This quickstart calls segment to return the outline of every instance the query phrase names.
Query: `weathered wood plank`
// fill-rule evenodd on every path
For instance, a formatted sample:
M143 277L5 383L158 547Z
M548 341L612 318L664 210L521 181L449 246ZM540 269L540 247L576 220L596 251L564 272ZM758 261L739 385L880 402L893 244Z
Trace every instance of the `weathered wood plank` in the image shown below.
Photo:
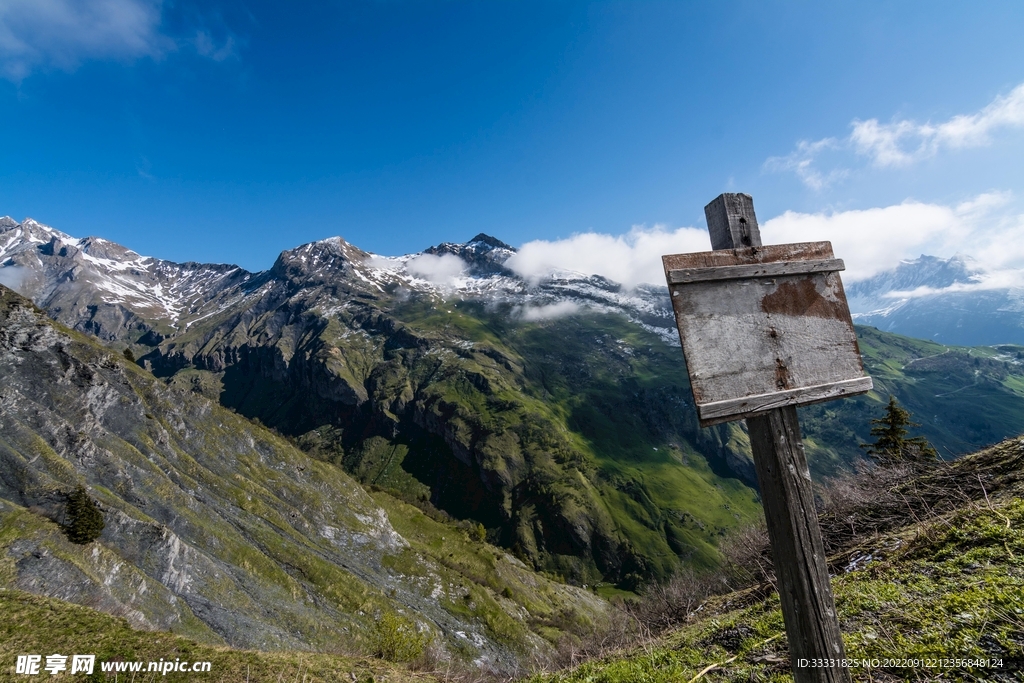
M840 278L836 272L812 273L740 280L706 281L670 285L671 297L696 404L703 415L703 406L769 394L825 385L866 377ZM747 411L740 411L735 419L746 416Z
M686 284L695 282L743 279L824 272L837 272L845 269L845 263L840 259L822 259L818 260L796 261L750 265L720 266L672 270L668 271L668 283L673 284Z
M846 656L834 603L816 511L810 477L801 437L796 407L789 406L746 420L765 513L789 647L790 661L796 683L850 683L850 670L839 665L815 667L799 666L800 660L842 660Z
M704 208L712 243L712 249L717 250L747 247L761 244L759 229L753 207L752 196L744 194L730 193L721 195Z
M746 265L804 260L830 259L835 258L830 241L826 241L757 246L739 249L727 249L719 251L697 252L662 256L663 262L666 270L739 265Z
M698 406L698 414L701 427L705 427L737 419L737 415L748 418L756 414L791 405L804 405L832 400L837 398L864 393L872 389L873 383L871 377L861 377L831 383L729 400Z

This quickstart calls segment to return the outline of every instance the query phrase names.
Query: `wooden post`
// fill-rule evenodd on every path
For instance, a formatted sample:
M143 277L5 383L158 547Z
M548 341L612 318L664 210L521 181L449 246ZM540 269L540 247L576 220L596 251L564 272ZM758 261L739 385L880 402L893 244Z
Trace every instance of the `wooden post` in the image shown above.
M845 653L831 589L823 544L814 503L810 475L805 455L795 406L788 406L746 419L768 529L794 677L796 683L850 683L849 669L839 665ZM762 246L751 196L743 194L722 194L704 208L714 250ZM800 666L803 661L833 666Z

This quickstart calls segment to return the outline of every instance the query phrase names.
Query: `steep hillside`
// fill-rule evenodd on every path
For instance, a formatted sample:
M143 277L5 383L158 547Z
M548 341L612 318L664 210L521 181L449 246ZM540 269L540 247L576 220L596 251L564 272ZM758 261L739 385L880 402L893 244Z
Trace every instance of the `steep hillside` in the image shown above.
M337 467L310 458L283 439L198 395L169 388L144 370L86 337L51 322L27 300L0 286L0 508L0 572L5 586L92 606L122 615L137 627L172 631L203 642L262 649L367 650L368 636L383 613L407 621L451 653L500 670L516 669L522 656L543 656L562 625L599 619L604 604L591 593L541 578L504 552L470 538L469 532L428 518L418 510L379 492L376 499ZM62 531L69 493L84 484L106 517L100 541L87 545L71 544Z
M1024 439L1017 438L974 456L909 477L890 477L891 486L845 509L843 519L825 519L826 537L839 544L829 560L847 658L855 661L850 671L855 681L929 680L1018 681L1024 671ZM692 604L685 625L657 639L641 638L637 646L590 661L572 669L531 679L532 683L617 683L621 682L789 680L791 666L778 596L768 583Z
M1024 431L1024 347L1009 345L990 347L955 347L882 332L874 328L857 326L857 334L866 369L874 380L875 388L869 395L801 409L802 423L812 451L820 454L816 468L825 474L825 465L832 457L850 461L857 449L857 444L872 441L869 434L870 419L881 415L881 404L892 394L912 412L915 422L922 423L914 432L924 434L946 459L975 451Z

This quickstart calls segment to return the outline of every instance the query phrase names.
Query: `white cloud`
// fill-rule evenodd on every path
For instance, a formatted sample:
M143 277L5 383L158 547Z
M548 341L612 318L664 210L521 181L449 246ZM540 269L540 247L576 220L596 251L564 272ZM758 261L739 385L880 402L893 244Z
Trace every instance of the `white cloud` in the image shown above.
M846 262L847 270L843 275L844 281L854 282L894 268L902 261L926 254L947 257L957 253L972 255L987 272L977 288L1005 287L1010 282L1021 282L1024 271L1024 216L1012 212L1011 194L994 192L984 194L954 206L907 201L897 205L870 209L808 214L789 211L761 225L762 240L767 244L827 240L832 242L835 254Z
M229 58L238 58L235 36L229 35L225 38L223 45L218 46L209 32L205 30L200 30L196 32L193 44L198 54L218 62L223 61Z
M895 268L900 262L927 254L944 258L957 254L970 254L984 271L972 288L985 289L1024 285L1024 214L1016 213L1014 197L1008 192L989 192L955 205L932 204L909 200L897 205L857 210L810 213L786 212L760 225L763 243L769 244L831 240L836 257L845 260L844 282L852 283ZM534 280L565 272L599 275L632 288L641 283L664 284L661 255L711 250L706 228L635 227L621 236L585 232L563 240L527 242L505 265L527 279Z
M821 190L850 172L840 168L825 172L818 169L816 163L825 152L845 151L868 158L875 167L898 167L907 166L935 155L942 150L989 146L992 142L993 133L1001 129L1024 128L1024 82L1004 96L999 96L978 112L954 116L947 121L935 124L904 119L882 124L877 118L851 121L852 131L847 138L839 139L831 137L816 141L800 141L793 152L783 157L771 157L765 163L765 169L776 171L793 171L810 189Z
M553 241L539 240L526 243L504 265L527 279L535 280L560 271L600 275L631 288L642 283L663 283L665 278L660 256L667 254L710 250L710 239L706 230L695 228L680 228L673 230L660 225L649 228L636 226L628 234L616 236L591 232L578 234L566 239Z
M803 141L798 142L796 151L784 157L771 157L765 163L765 169L775 171L792 171L808 186L815 190L821 190L848 175L848 171L844 169L835 169L824 174L814 166L814 162L823 151L838 149L841 145L840 141L835 138L826 138L815 142Z
M173 41L158 32L161 16L161 0L1 0L0 5L0 69L8 79L19 81L39 65L72 71L83 59L94 58L131 59L146 56L158 57L174 47Z
M513 311L513 316L527 322L533 322L549 320L569 316L575 314L581 309L580 305L571 301L563 301L555 303L539 306L526 306L516 307Z
M1020 84L1009 95L998 97L976 114L958 115L943 123L937 124L926 123L921 124L908 120L895 121L888 124L880 124L877 119L853 122L853 131L850 138L857 152L870 157L876 166L903 166L933 155L943 148L956 149L991 145L991 133L999 128L1010 127L1024 127L1024 84Z
M408 261L406 267L409 273L436 284L452 284L455 279L464 273L466 266L465 261L451 254L432 255L428 254L420 254Z

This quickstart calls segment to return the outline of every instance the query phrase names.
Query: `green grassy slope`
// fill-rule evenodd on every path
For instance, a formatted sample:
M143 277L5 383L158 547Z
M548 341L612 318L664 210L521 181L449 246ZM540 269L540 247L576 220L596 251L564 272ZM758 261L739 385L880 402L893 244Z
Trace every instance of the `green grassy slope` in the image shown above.
M755 518L759 508L755 492L729 469L729 460L744 466L744 435L735 425L700 431L688 406L685 370L677 351L620 316L593 314L542 323L518 324L508 311L489 309L471 302L449 302L445 307L413 302L395 310L410 328L425 336L440 335L465 341L453 356L454 373L436 372L420 394L459 407L449 418L478 439L486 434L497 469L510 469L509 451L527 450L527 466L535 471L512 495L525 503L516 522L521 527L561 513L573 497L586 515L601 514L598 524L606 526L634 561L634 567L618 576L619 582L633 586L652 577L667 577L683 560L699 566L713 566L718 560L716 541L729 528ZM582 574L570 554L538 553L549 568L588 583L601 576ZM533 441L555 456L546 463L526 448ZM549 481L536 482L544 467L549 468ZM502 443L500 436L512 432L515 442ZM406 454L403 467L416 471Z
M13 681L34 679L15 673L18 654L35 654L44 656L56 653L67 655L70 670L70 654L91 654L96 656L93 675L89 676L75 675L76 680L109 681L131 679L132 673L102 673L103 662L144 662L142 672L133 676L138 680L193 681L289 681L302 680L308 683L368 683L379 679L401 683L435 679L376 659L338 654L321 654L306 652L264 652L237 650L206 644L177 635L133 629L126 620L88 608L15 590L0 589L0 611L5 616L0 622L0 680ZM169 672L165 675L146 672L149 662L161 661L210 662L209 673ZM43 670L40 675L49 677L49 673Z
M848 658L869 662L851 669L854 680L1018 680L1024 669L1024 479L1020 476L1024 457L1024 439L1014 439L963 461L942 475L950 499L963 495L957 481L970 488L967 478L982 477L988 489L974 486L973 497L955 503L956 511L930 516L919 508L920 523L910 515L900 515L903 524L878 535L867 534L831 558L833 586ZM791 680L787 646L777 593L761 589L715 597L684 627L630 651L620 652L563 672L535 677L532 683L618 683L628 681L660 682L691 680L701 674L708 681ZM920 484L935 496L934 480L922 479ZM914 482L901 482L904 494L913 496ZM885 660L894 658L911 664L885 666ZM975 660L974 664L944 660Z
M921 426L915 432L926 436L945 459L972 452L1024 431L1024 347L951 347L880 331L874 328L857 326L858 339L866 367L876 386L868 395L801 409L801 421L812 455L818 457L817 470L827 473L836 463L853 460L858 454L857 444L870 442L870 419L880 416L890 394L895 396Z

